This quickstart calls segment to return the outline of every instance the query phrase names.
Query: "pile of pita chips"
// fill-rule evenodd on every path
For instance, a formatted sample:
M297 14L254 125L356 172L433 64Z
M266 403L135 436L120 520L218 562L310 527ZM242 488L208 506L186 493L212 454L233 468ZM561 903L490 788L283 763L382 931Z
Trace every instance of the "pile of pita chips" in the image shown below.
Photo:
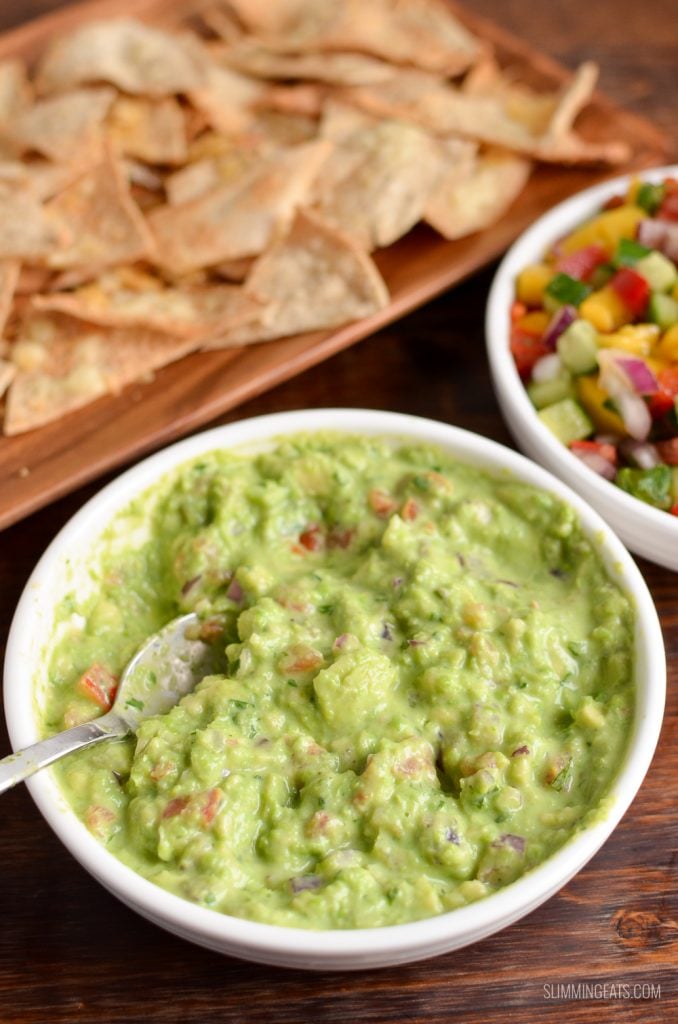
M6 435L19 433L53 421L196 350L240 346L338 326L376 313L389 303L389 292L371 256L424 221L449 240L481 231L499 219L527 182L533 162L613 162L628 156L622 147L588 142L577 136L573 122L595 88L596 69L587 63L560 92L535 92L498 65L487 45L467 31L443 0L207 0L189 26L170 31L127 17L89 22L50 43L30 75L20 60L0 60L0 395Z

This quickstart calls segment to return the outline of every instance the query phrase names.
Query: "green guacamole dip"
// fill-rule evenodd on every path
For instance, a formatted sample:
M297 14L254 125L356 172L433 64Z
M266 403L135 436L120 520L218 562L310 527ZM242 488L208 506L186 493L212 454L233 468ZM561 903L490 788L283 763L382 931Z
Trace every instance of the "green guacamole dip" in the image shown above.
M196 903L239 917L310 929L373 927L424 918L469 903L511 882L556 850L600 811L624 752L633 717L633 610L567 506L549 493L457 463L438 448L329 434L295 436L256 458L215 451L179 468L120 515L101 540L89 594L73 592L61 606L49 667L49 696L43 717L46 734L101 713L88 682L118 674L142 640L178 613L195 609L224 651L225 674L207 677L172 712L143 722L137 736L76 753L57 769L61 785L78 815L111 852L146 878Z

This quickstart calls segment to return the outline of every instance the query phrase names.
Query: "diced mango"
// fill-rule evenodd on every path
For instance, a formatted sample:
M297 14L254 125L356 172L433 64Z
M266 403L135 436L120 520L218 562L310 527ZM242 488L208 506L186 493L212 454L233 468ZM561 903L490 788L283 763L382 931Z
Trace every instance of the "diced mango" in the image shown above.
M660 332L658 325L641 323L643 324L630 324L623 326L617 331L607 334L598 334L598 341L599 347L620 349L641 357L646 357L650 355L659 338Z
M678 362L678 324L675 324L665 332L657 346L656 353L660 358L665 359L671 362Z
M599 433L611 433L623 436L626 432L623 422L615 411L606 407L605 403L609 402L609 394L599 386L597 376L582 376L576 379L576 389L579 402L589 415Z
M543 300L544 290L554 275L554 269L546 264L541 263L527 266L519 273L516 284L517 299L529 307L537 307L541 305Z
M540 338L546 329L550 320L550 316L547 312L539 310L535 310L520 317L515 326L519 328L527 334Z
M560 247L564 254L569 254L588 245L597 244L603 247L610 257L622 237L631 239L635 237L637 224L646 217L645 211L640 207L630 204L623 205L603 212L579 228L562 240Z
M580 316L589 321L600 332L608 333L616 330L632 320L633 316L612 286L606 285L583 300L579 308Z
M678 301L678 280L674 285L671 291L671 293L672 297Z
M636 200L642 182L640 178L634 177L629 184L625 199L626 204L634 204Z

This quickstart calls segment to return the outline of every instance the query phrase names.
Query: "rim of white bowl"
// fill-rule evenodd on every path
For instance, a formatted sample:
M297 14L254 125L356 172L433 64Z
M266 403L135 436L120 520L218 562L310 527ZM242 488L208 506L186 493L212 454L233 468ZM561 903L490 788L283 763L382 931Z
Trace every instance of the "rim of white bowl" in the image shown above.
M631 521L625 531L623 522L615 522L613 526L632 549L657 562L661 556L646 553L656 547L657 531L675 546L672 560L671 551L667 552L667 560L659 563L678 570L678 518L634 498L584 465L540 422L517 370L509 348L509 308L515 297L515 277L530 262L540 258L550 245L599 209L602 202L617 193L638 177L651 182L678 175L678 165L668 165L616 177L582 191L558 204L538 219L515 241L502 260L495 274L488 297L485 322L486 344L493 383L508 426L520 445L536 457L548 459L548 470L563 475L571 488L580 488L588 500L594 503L604 517L614 518L614 507L624 517L641 517L644 526L655 533L650 539L636 534Z
M500 475L504 473L554 493L574 507L588 536L595 540L610 572L628 594L636 612L636 667L644 670L637 683L634 723L623 763L611 789L613 802L606 816L570 839L563 847L512 884L468 906L415 922L375 928L311 931L249 921L198 906L155 885L124 865L95 839L68 806L49 770L37 774L26 783L38 808L59 839L89 873L131 908L176 934L221 952L260 962L313 969L348 969L409 962L477 941L525 915L562 887L596 852L612 832L639 789L654 754L663 718L666 672L662 635L654 605L640 572L625 548L594 510L561 481L525 457L486 438L446 424L404 414L358 409L322 409L272 414L217 427L174 444L129 469L89 500L57 534L34 569L17 606L6 649L4 691L6 716L13 749L35 741L37 730L32 687L23 686L28 639L40 605L40 592L70 547L86 537L88 548L116 512L170 470L193 457L221 447L256 450L257 442L303 432L325 430L438 444L455 457Z

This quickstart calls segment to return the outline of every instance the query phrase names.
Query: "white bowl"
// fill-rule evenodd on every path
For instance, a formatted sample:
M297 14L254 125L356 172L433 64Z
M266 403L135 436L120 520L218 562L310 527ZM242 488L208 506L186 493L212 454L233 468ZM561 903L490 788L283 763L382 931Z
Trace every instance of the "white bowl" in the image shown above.
M437 444L457 458L494 472L509 472L513 477L551 491L574 506L587 533L600 548L612 577L623 587L636 609L636 710L630 743L611 793L612 799L608 816L577 835L550 858L511 885L478 902L434 918L396 926L356 930L304 931L237 919L194 905L160 888L133 872L98 843L70 809L49 770L36 774L27 786L46 820L76 859L107 889L136 911L173 933L220 952L263 963L309 969L358 969L409 962L458 948L485 937L527 914L559 889L591 858L617 825L637 791L652 759L662 720L666 671L661 632L654 606L641 575L623 546L592 509L560 482L518 454L471 433L436 422L393 413L356 410L314 410L261 417L210 430L167 448L123 474L87 503L60 532L40 560L23 593L12 624L5 663L5 707L11 740L16 750L38 739L37 696L44 674L44 639L50 635L54 609L70 580L87 571L88 550L117 511L166 472L186 460L219 447L259 450L272 438L301 431L333 429L351 433L397 437Z
M489 295L486 316L486 341L491 373L496 395L508 427L522 450L557 475L578 492L603 516L632 551L667 568L678 570L678 518L644 503L623 491L588 468L562 444L539 419L516 369L509 347L510 335L509 310L515 296L515 281L520 270L530 263L538 262L553 243L597 212L606 199L623 191L634 177L655 181L678 174L678 164L616 178L588 189L559 204L535 222L512 246L498 268Z

